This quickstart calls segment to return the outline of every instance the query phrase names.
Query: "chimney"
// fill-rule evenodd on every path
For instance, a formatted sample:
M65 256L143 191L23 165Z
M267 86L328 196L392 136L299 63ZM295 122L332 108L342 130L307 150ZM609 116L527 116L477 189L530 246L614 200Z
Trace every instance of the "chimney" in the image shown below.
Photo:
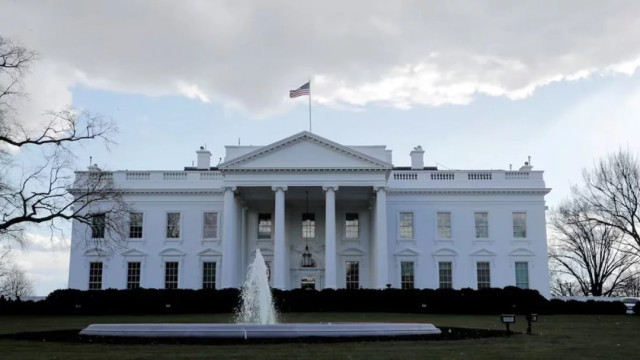
M425 152L420 145L418 145L412 150L410 154L411 158L411 169L414 170L420 170L424 169L424 154Z
M209 170L210 168L210 163L211 153L202 146L201 146L199 150L197 152L197 169L202 170Z

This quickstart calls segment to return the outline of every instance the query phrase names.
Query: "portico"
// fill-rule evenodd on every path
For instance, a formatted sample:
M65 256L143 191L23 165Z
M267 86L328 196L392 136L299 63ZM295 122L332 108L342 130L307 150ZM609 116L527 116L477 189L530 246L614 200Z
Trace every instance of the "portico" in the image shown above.
M368 147L369 154L327 140L305 132L264 147L239 155L235 152L248 150L240 147L227 147L227 153L234 157L218 166L224 175L225 187L223 228L223 269L228 269L228 273L244 274L243 270L250 259L244 258L259 247L272 271L272 286L281 289L297 288L304 285L318 289L347 287L346 281L347 271L353 273L354 285L382 289L388 282L388 254L386 244L386 181L393 165L379 158L387 155L384 147ZM242 278L223 278L223 287L238 287ZM270 227L271 234L257 234L254 230L261 226ZM301 264L305 253L312 256L313 264ZM244 211L235 210L241 202ZM346 234L346 226L351 226L350 233Z
M239 273L237 277L222 277L221 287L238 287L243 280L247 264L252 260L248 257L260 248L271 272L272 287L283 289L306 287L318 289L346 287L346 263L357 264L359 286L371 288L383 288L387 282L388 260L385 251L386 247L376 243L386 241L385 236L374 236L375 231L382 231L386 235L386 220L379 224L375 217L384 217L384 201L376 200L385 195L384 188L374 190L373 186L353 186L326 185L320 186L226 187L224 203L225 214L235 214L235 216L224 216L222 220L222 269L228 273Z

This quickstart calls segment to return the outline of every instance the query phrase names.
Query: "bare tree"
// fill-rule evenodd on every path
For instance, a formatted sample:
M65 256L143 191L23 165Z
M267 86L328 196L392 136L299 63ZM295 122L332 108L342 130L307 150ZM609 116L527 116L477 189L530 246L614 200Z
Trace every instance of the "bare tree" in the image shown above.
M26 227L45 223L53 234L61 229L62 222L73 220L91 226L101 226L107 229L95 240L105 245L117 244L124 239L125 224L128 219L128 208L122 197L122 192L115 188L110 173L97 170L73 180L73 145L93 140L101 140L108 145L111 137L117 130L114 123L98 116L68 108L46 114L41 122L18 119L13 103L16 97L23 95L20 82L36 57L34 53L7 39L0 37L0 245L10 243L24 244ZM16 154L30 155L29 164L21 163ZM25 123L41 123L33 128L25 127ZM95 218L103 219L102 223L96 224Z
M636 156L628 151L620 150L598 162L592 171L584 171L583 175L585 186L581 188L573 187L573 194L590 206L589 220L614 228L625 235L625 239L635 252L640 256L640 165Z
M34 294L33 284L24 271L16 265L13 265L5 275L0 280L0 296L4 296L5 298L14 299L21 298L27 296L33 296Z
M553 241L550 251L550 258L552 265L558 273L567 277L569 282L575 282L583 294L597 296L609 296L617 292L631 275L631 269L634 264L635 257L622 240L624 235L618 228L592 220L592 207L582 199L578 198L566 201L552 214L550 223L553 233Z
M574 281L564 280L560 278L555 278L557 279L552 279L551 286L551 295L554 296L570 297L573 296L584 296L588 295L583 292L578 284Z
M635 271L633 275L628 278L622 285L618 295L623 296L640 297L640 272Z

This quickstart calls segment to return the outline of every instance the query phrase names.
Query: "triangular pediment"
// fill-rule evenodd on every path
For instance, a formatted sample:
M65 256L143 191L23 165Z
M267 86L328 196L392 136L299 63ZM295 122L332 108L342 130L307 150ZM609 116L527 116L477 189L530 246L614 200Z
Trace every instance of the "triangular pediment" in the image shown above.
M305 131L269 145L262 147L243 155L220 164L218 168L222 171L242 171L278 169L339 170L353 169L360 170L390 170L392 165L382 160Z
M439 256L443 257L450 256L456 256L459 254L458 253L455 249L449 248L440 248L432 253L433 256Z

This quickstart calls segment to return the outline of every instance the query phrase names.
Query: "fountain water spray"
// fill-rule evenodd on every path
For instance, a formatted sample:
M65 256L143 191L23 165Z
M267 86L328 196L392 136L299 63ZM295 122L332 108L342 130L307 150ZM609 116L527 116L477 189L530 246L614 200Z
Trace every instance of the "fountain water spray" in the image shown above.
M251 324L275 324L277 321L277 316L274 305L269 284L266 265L259 249L256 249L254 259L248 270L246 279L241 290L241 296L242 302L236 317L236 323Z

